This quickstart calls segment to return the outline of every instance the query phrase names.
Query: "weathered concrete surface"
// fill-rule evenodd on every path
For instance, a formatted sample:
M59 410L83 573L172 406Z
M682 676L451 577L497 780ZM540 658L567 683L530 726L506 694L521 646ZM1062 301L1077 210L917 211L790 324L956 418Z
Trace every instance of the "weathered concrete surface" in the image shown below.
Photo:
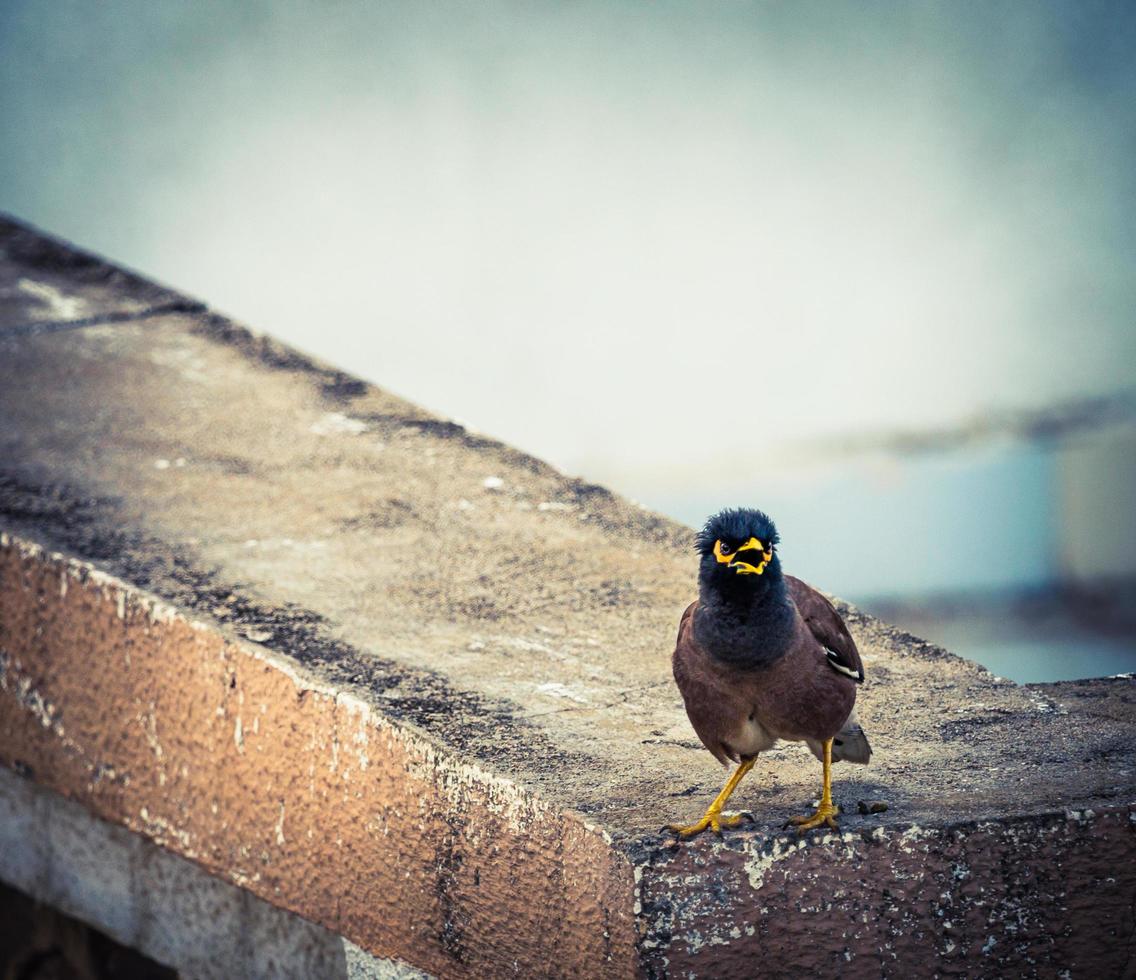
M697 816L723 777L691 733L668 670L675 625L694 588L689 531L210 314L162 314L109 325L0 337L0 526L12 533L0 550L0 761L264 895L382 955L400 957L440 975L751 973L755 957L770 975L905 975L934 959L941 972L1049 974L1123 968L1133 927L1132 827L1134 686L1131 679L1023 688L847 608L869 675L859 707L877 755L868 769L837 767L835 795L845 808L842 836L798 844L778 827L817 795L820 767L795 745L764 756L736 799L759 816L755 830L678 845L658 832L663 821ZM886 814L859 816L857 800L887 800ZM10 277L35 277L9 254Z
M337 935L255 897L249 891L208 874L193 863L120 826L99 820L82 806L0 767L0 879L35 899L91 925L105 935L174 969L183 978L230 980L235 977L348 978L352 980L424 980L425 975L401 962L374 958ZM12 968L0 956L0 968Z
M0 646L0 689L19 711L0 715L0 743L14 758L4 760L48 788L80 797L98 816L117 821L275 903L296 910L380 955L399 955L430 971L490 975L515 962L521 975L543 974L548 956L560 963L628 968L633 947L630 881L599 831L473 765L445 756L414 730L395 728L366 702L270 651L234 642L86 565L53 558L0 534L0 585L4 630ZM7 602L18 596L35 597L29 604Z
M201 312L202 305L122 269L111 266L96 257L4 217L0 214L0 251L6 260L0 264L0 333L11 335L48 331L86 322L124 321L155 312Z

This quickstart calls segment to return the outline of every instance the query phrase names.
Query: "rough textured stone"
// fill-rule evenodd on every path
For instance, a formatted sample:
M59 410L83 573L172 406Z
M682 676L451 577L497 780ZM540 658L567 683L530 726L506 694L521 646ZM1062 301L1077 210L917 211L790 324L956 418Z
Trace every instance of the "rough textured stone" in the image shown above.
M195 864L120 826L97 819L87 809L0 767L0 881L95 928L98 932L132 948L194 980L230 980L234 977L365 980L421 980L426 976L402 962L376 958L322 928L259 899L246 890L208 874ZM83 976L120 975L92 969L78 971ZM90 943L79 943L78 960L82 959ZM14 968L0 955L0 968ZM59 936L65 946L76 945Z
M0 334L17 335L51 331L64 325L125 321L157 311L200 311L203 305L113 266L68 244L51 238L0 214Z
M756 829L676 845L658 830L664 821L698 816L723 775L689 730L668 666L678 616L693 594L695 567L687 529L206 312L0 337L0 526L12 533L0 550L0 762L34 770L36 779L379 954L400 956L442 975L711 972L758 957L771 975L904 972L936 955L944 972L1122 966L1136 885L1129 865L1104 892L1094 876L1131 846L1133 679L1021 687L842 604L869 672L858 708L876 753L870 768L836 767L843 837L799 844L779 826L817 796L820 767L796 745L764 755L736 799L759 816ZM952 918L953 933L930 940L946 853L972 854L970 878L944 893L973 912ZM1056 910L1042 927L1027 902L1016 934L1007 926L1012 890L1028 879ZM1063 812L1092 809L1097 816L1065 826ZM858 801L887 801L887 812L859 814ZM1063 884L1041 872L1060 856ZM1086 901L1099 892L1108 909L1088 914Z

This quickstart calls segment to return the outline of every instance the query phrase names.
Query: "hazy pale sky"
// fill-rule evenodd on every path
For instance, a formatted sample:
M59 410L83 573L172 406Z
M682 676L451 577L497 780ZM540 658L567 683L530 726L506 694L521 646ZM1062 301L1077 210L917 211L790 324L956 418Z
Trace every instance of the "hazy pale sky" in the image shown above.
M1035 407L1136 384L1136 7L1128 3L558 3L38 2L0 3L0 206L205 299L212 305L429 407L594 478L610 480L657 506L727 475L734 460L751 478L788 443L876 428L948 425L994 406ZM670 483L656 487L647 475L665 469Z

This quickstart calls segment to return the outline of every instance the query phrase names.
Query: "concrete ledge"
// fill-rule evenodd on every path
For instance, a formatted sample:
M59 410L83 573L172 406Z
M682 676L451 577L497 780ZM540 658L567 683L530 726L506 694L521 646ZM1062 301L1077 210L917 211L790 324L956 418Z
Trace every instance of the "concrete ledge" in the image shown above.
M43 330L0 333L0 765L365 949L441 976L746 975L757 958L770 976L864 976L939 973L1114 974L1127 968L1133 925L1134 684L1131 678L1022 688L843 605L869 671L860 711L877 753L869 769L836 769L843 833L801 842L777 829L818 791L816 761L793 745L767 754L738 798L760 818L755 830L678 845L658 831L663 821L697 815L723 776L690 732L668 669L675 627L695 581L687 530L516 451L443 420L209 312L134 311L104 294L100 323L42 320ZM37 281L38 267L9 249L0 262L10 281ZM70 286L56 262L48 284L66 298ZM884 814L858 814L857 800L887 801Z
M414 980L426 975L401 962L376 959L340 937L253 896L247 891L205 873L199 866L119 826L96 819L87 809L0 767L0 879L37 900L85 922L119 942L177 970L182 977L229 979L235 977L312 977L360 980Z
M0 214L0 247L6 259L0 266L0 333L9 336L24 335L104 322L122 322L163 312L197 312L205 310L203 305L150 282L131 272L108 264L97 257Z
M627 973L633 948L630 866L609 848L602 832L570 814L560 814L512 783L444 754L411 730L392 725L368 705L265 649L227 641L215 631L83 563L46 553L0 534L0 596L34 596L30 605L3 605L0 689L20 712L0 717L5 762L54 791L78 797L96 815L138 832L275 904L290 908L383 956L412 950L415 963L437 973L455 967L482 977L514 968L524 976L544 973L548 955L594 973ZM108 903L131 917L126 884ZM125 924L112 923L112 935L130 934Z

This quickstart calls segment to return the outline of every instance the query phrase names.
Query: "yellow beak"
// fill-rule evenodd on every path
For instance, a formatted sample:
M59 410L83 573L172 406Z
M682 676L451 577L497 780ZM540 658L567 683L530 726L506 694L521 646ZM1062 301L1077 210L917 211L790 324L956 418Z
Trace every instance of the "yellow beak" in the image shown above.
M767 546L755 537L751 538L730 555L723 555L720 549L721 541L716 542L714 548L715 557L719 563L725 563L738 574L753 574L762 575L773 554L773 545ZM742 553L750 550L760 552L762 560L755 565L741 560Z

